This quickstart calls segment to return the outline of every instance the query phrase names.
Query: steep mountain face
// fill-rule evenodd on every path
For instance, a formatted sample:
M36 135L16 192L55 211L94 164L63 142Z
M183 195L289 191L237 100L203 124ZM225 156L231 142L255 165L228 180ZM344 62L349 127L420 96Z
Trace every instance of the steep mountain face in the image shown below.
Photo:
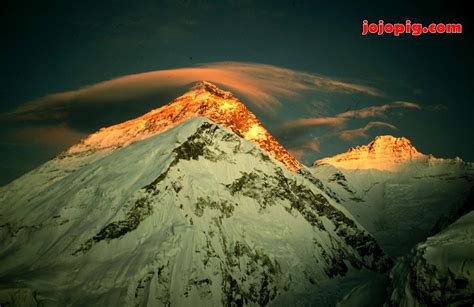
M81 143L71 147L65 154L67 156L76 155L104 150L111 150L119 148L162 132L192 117L205 117L231 130L239 136L255 143L277 160L284 164L289 169L296 172L302 165L282 147L268 132L254 114L249 111L242 102L241 102L229 92L223 91L211 83L203 81L198 83L187 92L167 105L149 112L135 119L100 130L84 139Z
M321 282L360 269L383 271L389 269L390 261L370 235L352 219L350 214L302 175L290 171L259 146L224 127L204 118L191 118L161 133L119 148L83 163L70 157L62 159L62 163L77 163L59 176L48 167L41 168L0 189L0 300L7 302L29 302L50 305L124 305L128 306L187 305L310 304ZM68 152L79 153L78 147L93 148L92 142L84 142ZM38 178L52 178L48 184L37 184Z
M396 257L408 253L412 247L426 238L437 223L462 205L474 183L474 166L458 158L452 159L441 159L419 153L407 139L379 136L368 145L357 147L337 156L317 161L315 166L310 168L310 172L335 193L343 206L355 216L357 220L370 232L390 255Z
M392 284L390 290L390 304L397 306L470 306L474 300L474 261L473 257L474 245L474 211L470 211L444 230L416 246L408 256L401 258L390 273Z
M402 137L398 138L388 135L377 137L367 145L359 146L349 149L347 152L331 157L315 161L315 165L330 164L341 169L366 169L389 170L394 171L400 165L409 161L420 159L426 159L430 157L421 153L420 154L408 139Z

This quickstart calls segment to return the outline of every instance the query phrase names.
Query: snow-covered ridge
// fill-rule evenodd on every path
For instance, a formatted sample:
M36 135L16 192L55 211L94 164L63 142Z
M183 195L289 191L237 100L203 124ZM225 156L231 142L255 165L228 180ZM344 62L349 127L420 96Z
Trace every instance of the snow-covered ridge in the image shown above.
M232 93L221 90L209 82L203 81L193 86L189 91L163 107L151 111L137 118L115 125L101 129L85 138L80 143L69 148L61 157L68 157L89 154L94 154L99 151L108 151L127 146L132 143L142 140L165 131L190 118L202 116L231 129L236 134L257 144L289 169L296 172L302 165L278 143L262 125L260 121Z

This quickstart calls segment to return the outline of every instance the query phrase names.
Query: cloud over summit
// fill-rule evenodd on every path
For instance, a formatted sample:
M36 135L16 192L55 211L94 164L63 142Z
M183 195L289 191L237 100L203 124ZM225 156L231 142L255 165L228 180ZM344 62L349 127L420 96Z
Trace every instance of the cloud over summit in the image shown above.
M278 107L283 99L290 100L304 93L313 92L360 94L372 96L382 96L381 92L371 87L350 83L319 75L270 65L250 63L228 62L215 63L203 64L193 67L162 70L124 76L87 86L76 90L51 94L26 103L9 113L2 115L2 119L13 118L24 120L39 120L65 118L70 114L70 110L77 107L88 108L92 105L130 102L131 100L155 96L170 88L179 88L205 79L243 96L248 103L259 109L272 109Z

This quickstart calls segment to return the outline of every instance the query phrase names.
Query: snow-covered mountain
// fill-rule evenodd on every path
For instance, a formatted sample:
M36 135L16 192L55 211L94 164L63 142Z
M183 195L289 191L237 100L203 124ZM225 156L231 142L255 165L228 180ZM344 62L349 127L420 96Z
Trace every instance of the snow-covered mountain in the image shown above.
M474 183L474 168L472 163L467 163L458 158L452 159L441 159L418 152L408 139L389 136L380 136L367 145L355 147L342 154L316 161L314 166L309 168L312 174L319 179L335 193L344 207L372 234L386 251L392 256L404 255L416 244L425 239L439 220L462 205Z
M374 235L381 246L393 257L398 257L396 264L389 274L367 274L357 273L345 278L342 284L346 289L343 295L339 295L337 306L470 306L474 300L473 280L472 276L474 243L473 237L474 223L472 211L474 207L474 174L473 165L458 158L452 159L441 159L418 152L408 139L389 136L380 136L366 146L359 146L336 156L316 161L315 166L309 170L337 195L341 204L351 212L360 223Z
M322 282L361 269L378 272L389 270L391 262L368 232L354 220L350 214L309 179L315 179L296 172L297 163L264 129L253 115L236 103L237 107L227 105L229 99L236 100L208 83L202 83L174 102L135 120L100 130L58 157L0 189L0 301L15 304L39 303L49 306L80 305L118 305L135 306L180 305L207 306L222 305L311 304Z

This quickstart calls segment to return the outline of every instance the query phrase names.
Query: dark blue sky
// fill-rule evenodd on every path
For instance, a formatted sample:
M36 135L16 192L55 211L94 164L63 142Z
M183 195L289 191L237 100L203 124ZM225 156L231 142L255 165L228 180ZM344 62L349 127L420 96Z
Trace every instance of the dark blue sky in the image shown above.
M379 89L385 96L380 98L346 95L316 94L304 97L307 101L338 105L339 109L326 106L321 116L333 116L343 111L390 103L394 101L407 101L422 105L421 110L394 109L381 119L372 119L396 126L396 130L380 127L367 130L367 136L346 140L339 138L327 127L318 126L292 131L282 129L278 122L298 119L290 116L313 117L319 112L285 112L289 117L267 118L262 110L252 109L284 145L291 147L302 145L294 140L300 138L317 140L319 151L310 150L302 158L307 164L315 159L341 152L354 145L367 143L374 135L385 133L409 137L420 151L443 157L459 156L465 160L474 161L472 89L473 85L473 36L468 7L457 1L400 1L389 4L361 2L356 3L304 1L253 1L249 0L209 1L204 0L152 1L7 1L2 3L0 21L2 32L0 55L0 113L11 112L21 105L49 94L68 91L121 76L151 71L193 66L197 64L228 61L267 64L292 70L308 72ZM0 135L1 185L52 157L76 140L77 136L91 132L100 127L127 119L166 102L180 91L175 89L154 98L157 105L146 103L132 106L114 105L114 110L100 108L84 110L84 117L78 116L64 124L73 127L78 134L65 134L59 142L24 141L24 128L41 127L48 123L3 119L3 131ZM463 34L452 35L390 36L361 36L363 18L373 22L383 19L387 22L403 22L407 19L423 23L439 22L463 24ZM350 122L345 131L365 127L366 122ZM283 110L292 103L282 98ZM97 112L93 120L85 114ZM18 141L11 135L19 135Z

